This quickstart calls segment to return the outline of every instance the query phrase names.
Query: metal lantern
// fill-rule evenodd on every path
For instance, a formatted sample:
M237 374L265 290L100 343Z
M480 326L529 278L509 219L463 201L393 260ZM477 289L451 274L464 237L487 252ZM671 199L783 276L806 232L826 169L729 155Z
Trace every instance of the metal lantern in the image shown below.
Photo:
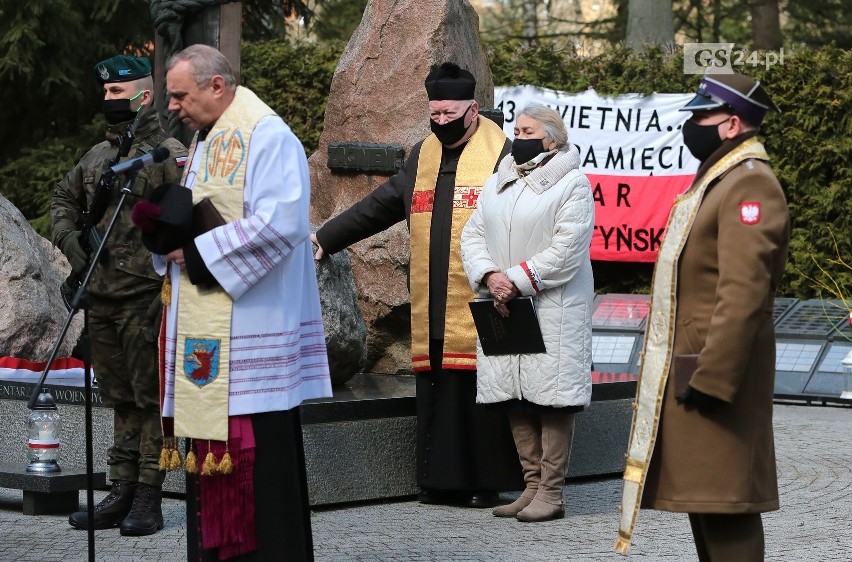
M60 472L60 468L58 464L61 422L57 407L52 396L48 390L42 390L37 399L35 404L28 417L28 457L29 463L26 472L42 474Z
M844 378L844 390L841 395L841 398L848 399L852 399L852 350L850 350L841 362Z

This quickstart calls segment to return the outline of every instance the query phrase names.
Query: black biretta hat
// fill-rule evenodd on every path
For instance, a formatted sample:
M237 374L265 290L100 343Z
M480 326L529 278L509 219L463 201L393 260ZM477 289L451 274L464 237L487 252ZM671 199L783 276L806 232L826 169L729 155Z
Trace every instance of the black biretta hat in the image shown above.
M174 250L185 246L192 239L192 214L193 206L191 190L178 184L172 183L165 183L155 188L149 199L137 202L132 209L131 217L134 223L142 232L141 238L144 246L153 253L164 255Z
M472 100L475 96L476 80L470 72L451 62L446 62L437 67L433 67L425 80L425 84L429 101L438 100Z

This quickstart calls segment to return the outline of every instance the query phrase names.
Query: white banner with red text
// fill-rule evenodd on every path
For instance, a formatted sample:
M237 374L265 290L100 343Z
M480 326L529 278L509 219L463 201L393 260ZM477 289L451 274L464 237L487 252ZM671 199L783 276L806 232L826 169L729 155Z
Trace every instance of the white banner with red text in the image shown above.
M590 180L596 204L595 231L591 247L592 260L640 262L654 262L663 236L669 213L675 198L689 187L699 163L682 143L681 126L691 113L678 110L692 98L693 94L656 94L645 96L631 93L607 98L591 90L575 94L529 86L495 87L495 108L504 111L504 132L513 140L517 116L526 105L532 102L542 103L556 110L561 114L569 135L569 141L577 146L580 152L582 170Z

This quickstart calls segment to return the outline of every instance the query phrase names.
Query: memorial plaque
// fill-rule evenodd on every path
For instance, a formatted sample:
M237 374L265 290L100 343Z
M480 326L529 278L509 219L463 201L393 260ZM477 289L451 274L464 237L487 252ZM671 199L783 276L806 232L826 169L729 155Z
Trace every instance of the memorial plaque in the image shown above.
M636 342L640 337L633 335L626 335L595 334L592 339L592 354L595 370L602 371L625 373L629 373Z
M836 302L813 299L799 303L780 319L776 326L776 336L783 338L806 339L824 339L844 320L849 317L847 313L835 306Z
M822 344L816 343L808 343L792 342L788 343L780 342L776 342L776 369L779 370L797 372L810 372L814 365L822 348Z
M773 318L773 322L777 325L780 320L800 301L795 298L788 298L774 298Z
M592 372L592 385L630 382L634 382L638 380L638 375L634 373L605 372L596 370Z
M643 325L649 310L649 297L645 295L623 294L605 294L596 296L592 321L593 329L601 329L609 331L625 331L638 333Z
M633 373L614 372L610 372L594 370L592 373L592 401L615 400L631 399L635 397L638 375Z
M776 369L775 394L790 398L810 399L816 396L823 398L839 397L843 383L840 374L822 371L822 365L826 364L823 355L832 344L826 341L837 331L846 318L846 313L838 307L835 301L814 299L792 304L787 311L778 316L776 327ZM818 360L821 367L817 368Z
M334 171L351 172L367 172L389 174L394 174L403 166L404 150L401 144L385 144L350 142L333 142L328 145L328 168Z
M844 340L848 342L852 342L852 319L847 315L839 324L835 329L830 336L831 339Z
M479 114L491 120L495 123L502 129L504 122L504 115L502 109L490 108L479 108Z
M824 344L820 342L789 342L777 341L776 346L776 367L775 394L790 395L802 394L811 375L812 370L822 350Z
M845 376L841 362L852 349L852 342L837 343L829 344L816 369L804 389L804 394L815 395L823 397L839 397L845 389Z

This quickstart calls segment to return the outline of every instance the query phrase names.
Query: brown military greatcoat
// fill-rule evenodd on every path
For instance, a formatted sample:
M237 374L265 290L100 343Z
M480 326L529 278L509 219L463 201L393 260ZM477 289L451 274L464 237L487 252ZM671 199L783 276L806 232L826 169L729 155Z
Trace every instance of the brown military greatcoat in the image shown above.
M660 424L642 499L642 506L678 512L707 513L754 513L779 508L772 422L775 363L775 344L773 322L773 297L788 258L789 216L782 188L766 162L751 158L734 166L707 188L679 261L673 355L698 354L698 366L689 383L693 388L725 402L708 412L678 403L674 397L675 374L670 371L663 400Z

